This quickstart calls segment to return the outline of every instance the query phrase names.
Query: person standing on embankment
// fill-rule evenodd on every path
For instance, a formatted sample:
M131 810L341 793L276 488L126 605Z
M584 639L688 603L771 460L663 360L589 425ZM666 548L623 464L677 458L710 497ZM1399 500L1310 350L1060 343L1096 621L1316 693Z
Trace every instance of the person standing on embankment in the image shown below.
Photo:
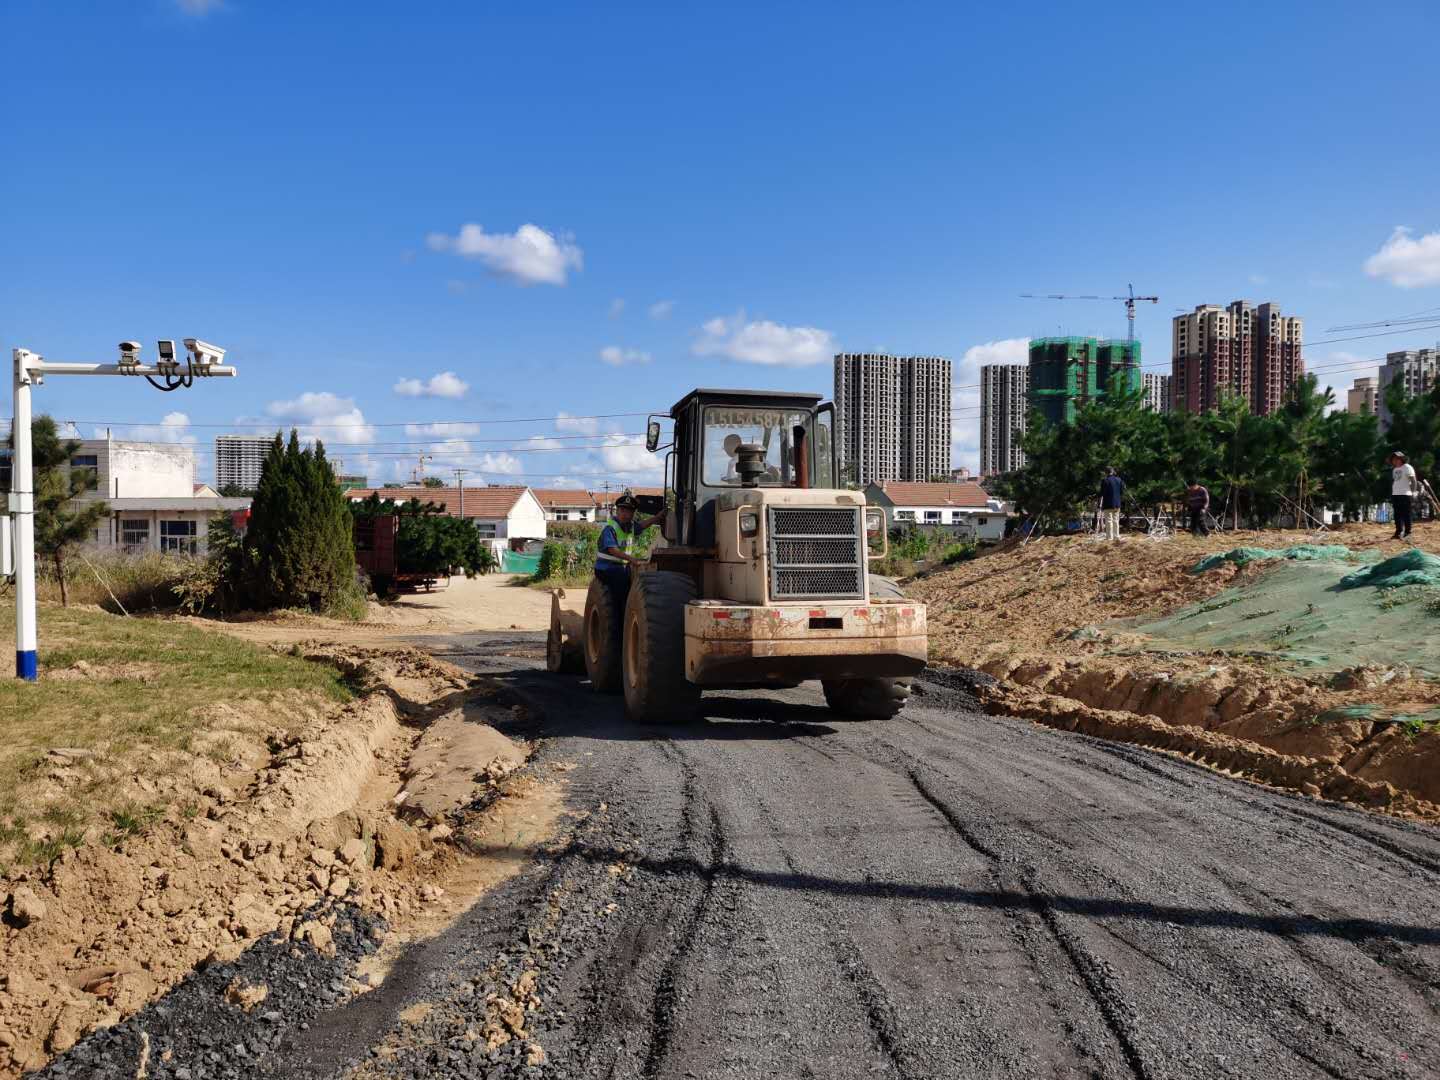
M1189 531L1196 536L1209 536L1209 531L1205 521L1205 515L1210 502L1210 496L1208 490L1196 480L1193 479L1187 482L1185 497L1189 520Z
M1389 463L1392 468L1392 493L1391 497L1394 514L1395 532L1393 539L1403 539L1409 537L1412 530L1413 498L1418 492L1418 482L1414 466L1408 463L1405 453L1394 449L1389 456Z
M1101 515L1107 540L1116 541L1120 540L1120 527L1119 518L1124 488L1123 482L1113 467L1108 467L1100 485Z

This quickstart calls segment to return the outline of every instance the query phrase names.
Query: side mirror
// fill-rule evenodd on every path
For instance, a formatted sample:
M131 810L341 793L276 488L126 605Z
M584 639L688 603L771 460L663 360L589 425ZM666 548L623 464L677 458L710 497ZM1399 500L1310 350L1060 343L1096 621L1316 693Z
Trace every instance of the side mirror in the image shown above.
M647 424L646 439L646 448L648 452L655 452L659 445L661 436L661 426L659 421L655 419L650 419Z

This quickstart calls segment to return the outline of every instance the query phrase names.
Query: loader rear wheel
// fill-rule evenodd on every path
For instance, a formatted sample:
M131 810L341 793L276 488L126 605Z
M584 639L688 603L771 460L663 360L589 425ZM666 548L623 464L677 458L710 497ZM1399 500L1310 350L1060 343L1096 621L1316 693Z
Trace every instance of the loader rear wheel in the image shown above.
M831 710L842 715L868 719L888 719L898 714L910 696L912 683L908 679L866 678L867 679L823 680L822 687L826 701Z
M622 649L621 618L624 600L618 597L598 577L591 580L587 594L584 618L584 656L586 672L596 693L615 693L621 690L621 653Z
M698 705L700 690L685 677L684 607L698 595L692 577L676 572L655 571L642 574L634 582L626 607L624 637L623 688L629 717L643 723L665 723L689 720Z

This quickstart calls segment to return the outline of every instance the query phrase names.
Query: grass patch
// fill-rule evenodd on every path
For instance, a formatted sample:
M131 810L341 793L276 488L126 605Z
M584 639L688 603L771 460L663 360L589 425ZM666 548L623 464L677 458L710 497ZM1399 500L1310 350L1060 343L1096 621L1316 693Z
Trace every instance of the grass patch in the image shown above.
M173 621L121 617L98 611L40 607L40 682L25 683L10 679L0 691L0 709L6 736L0 748L0 871L44 862L88 837L114 842L143 831L169 809L165 802L137 802L132 783L151 782L163 790L177 764L176 754L196 754L216 760L232 758L251 736L247 732L216 730L217 722L201 714L205 706L245 699L266 701L292 691L309 692L337 702L352 696L338 671L297 657L277 654L240 640ZM13 605L0 610L0 634L13 638ZM48 752L61 748L74 753L61 761Z

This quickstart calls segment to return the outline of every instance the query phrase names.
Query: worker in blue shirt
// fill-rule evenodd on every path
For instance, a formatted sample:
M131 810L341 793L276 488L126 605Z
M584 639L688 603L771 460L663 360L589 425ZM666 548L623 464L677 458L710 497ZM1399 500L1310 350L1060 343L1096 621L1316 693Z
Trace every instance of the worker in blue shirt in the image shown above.
M1109 467L1101 481L1100 488L1100 511L1107 540L1118 541L1120 537L1120 528L1119 519L1124 489L1124 484L1113 467Z
M637 500L628 490L615 500L612 516L603 527L598 543L594 575L612 592L618 611L623 611L630 583L631 568L644 564L633 552L640 534L663 519L663 514L640 520L636 520Z

